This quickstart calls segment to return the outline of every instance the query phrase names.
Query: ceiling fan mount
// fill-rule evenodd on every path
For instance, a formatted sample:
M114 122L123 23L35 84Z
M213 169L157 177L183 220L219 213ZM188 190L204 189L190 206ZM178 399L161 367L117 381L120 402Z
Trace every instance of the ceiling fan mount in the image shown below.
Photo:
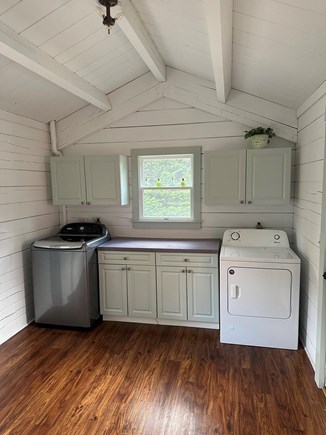
M109 26L108 27L108 33L110 33L110 29L115 23L115 18L111 17L110 10L110 8L116 6L118 2L118 0L98 0L99 3L106 8L106 15L103 14L103 25Z
M100 4L101 4L104 6L110 5L108 6L113 7L117 5L118 1L119 0L98 0Z

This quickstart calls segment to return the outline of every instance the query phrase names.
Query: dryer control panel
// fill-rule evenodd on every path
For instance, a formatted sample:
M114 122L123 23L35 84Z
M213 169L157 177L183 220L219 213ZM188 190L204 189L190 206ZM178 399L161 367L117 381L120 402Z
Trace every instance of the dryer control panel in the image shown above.
M255 247L270 247L287 248L289 247L289 243L287 235L284 231L280 230L258 229L229 229L224 232L223 239L223 246L232 246Z

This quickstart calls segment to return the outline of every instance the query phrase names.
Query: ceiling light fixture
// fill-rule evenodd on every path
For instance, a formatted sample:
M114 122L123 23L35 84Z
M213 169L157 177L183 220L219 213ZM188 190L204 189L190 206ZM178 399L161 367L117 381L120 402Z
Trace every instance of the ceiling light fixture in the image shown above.
M109 26L108 27L108 34L110 34L110 30L113 25L115 24L116 18L111 17L110 10L110 8L116 6L118 2L118 0L98 0L99 3L106 8L106 16L102 10L103 25Z

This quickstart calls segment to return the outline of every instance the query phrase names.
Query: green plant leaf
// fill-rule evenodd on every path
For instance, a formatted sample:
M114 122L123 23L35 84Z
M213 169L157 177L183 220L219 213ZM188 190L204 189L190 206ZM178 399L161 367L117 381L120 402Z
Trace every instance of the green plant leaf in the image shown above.
M269 139L275 136L276 136L272 128L270 127L266 128L259 126L261 127L257 127L250 130L244 131L245 135L244 134L244 139L246 139L253 136L263 134L267 134L269 138Z

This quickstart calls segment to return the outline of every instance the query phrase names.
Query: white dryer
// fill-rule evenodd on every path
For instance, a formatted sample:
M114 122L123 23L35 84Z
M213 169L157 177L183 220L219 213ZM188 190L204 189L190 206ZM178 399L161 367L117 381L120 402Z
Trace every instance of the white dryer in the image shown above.
M287 235L284 231L256 229L231 229L224 232L220 256L220 335L222 343L238 344L290 349L298 349L298 344L299 295L300 291L300 258L290 249Z

